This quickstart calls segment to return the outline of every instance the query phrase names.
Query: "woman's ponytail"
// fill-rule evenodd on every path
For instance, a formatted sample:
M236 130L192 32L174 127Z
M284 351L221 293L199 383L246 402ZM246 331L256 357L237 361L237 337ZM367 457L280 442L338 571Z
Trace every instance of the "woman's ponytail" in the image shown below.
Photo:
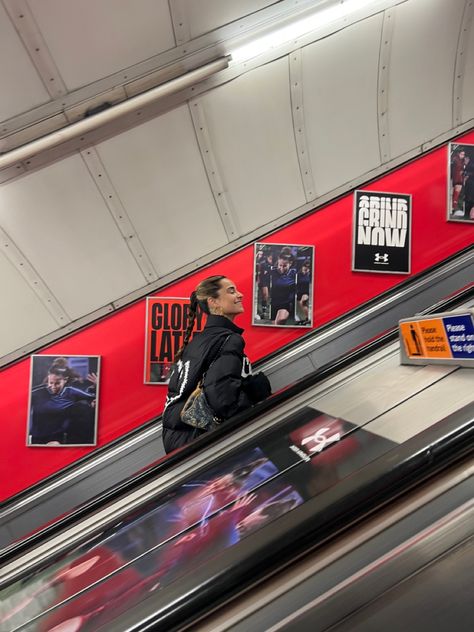
M192 291L190 298L190 309L188 315L188 325L184 333L183 341L182 345L176 354L174 360L177 361L181 358L185 348L189 342L193 331L198 307L198 301L196 291Z
M198 308L200 307L205 314L210 314L207 298L216 298L220 289L220 283L225 277L222 275L216 275L207 278L200 282L195 291L190 294L190 309L188 317L188 325L185 331L182 345L174 357L175 362L181 359L184 350L191 338Z

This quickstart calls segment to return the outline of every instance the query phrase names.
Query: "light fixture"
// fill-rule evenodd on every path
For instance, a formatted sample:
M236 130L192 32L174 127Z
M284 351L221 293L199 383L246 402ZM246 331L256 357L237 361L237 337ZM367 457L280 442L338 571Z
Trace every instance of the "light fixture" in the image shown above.
M126 114L138 111L142 108L163 98L176 93L191 86L228 67L230 56L223 56L167 82L97 113L15 149L0 156L0 170L5 169L47 150L97 129Z
M231 50L232 63L241 63L298 38L310 32L324 27L334 22L347 17L351 14L372 4L377 4L372 0L340 0L329 6L322 6L316 11L300 19L279 28L274 29L264 35Z

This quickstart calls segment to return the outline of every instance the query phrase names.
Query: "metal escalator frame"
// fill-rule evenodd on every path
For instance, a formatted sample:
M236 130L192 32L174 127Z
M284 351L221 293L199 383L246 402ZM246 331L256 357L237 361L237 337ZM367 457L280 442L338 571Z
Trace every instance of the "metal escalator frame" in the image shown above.
M367 465L358 472L259 530L247 538L164 589L155 593L133 607L114 624L117 632L142 632L155 629L180 630L193 625L213 611L311 551L318 549L409 491L417 489L439 473L473 455L474 449L474 405L469 405ZM108 629L101 626L97 632Z

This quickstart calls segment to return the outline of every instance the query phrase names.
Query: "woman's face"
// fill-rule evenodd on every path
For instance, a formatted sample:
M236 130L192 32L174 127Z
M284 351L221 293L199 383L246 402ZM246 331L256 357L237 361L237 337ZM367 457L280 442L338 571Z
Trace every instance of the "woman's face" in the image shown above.
M52 374L48 374L47 379L47 388L53 395L57 394L62 391L65 386L67 381L64 377Z
M243 294L238 291L234 282L227 278L223 278L220 283L220 289L218 293L218 297L208 299L209 306L212 313L223 315L233 320L236 315L243 313L244 309L242 302Z

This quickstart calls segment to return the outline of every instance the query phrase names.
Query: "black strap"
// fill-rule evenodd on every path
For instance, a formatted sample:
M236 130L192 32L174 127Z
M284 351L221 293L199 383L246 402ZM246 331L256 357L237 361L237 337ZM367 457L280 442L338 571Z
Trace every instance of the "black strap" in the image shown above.
M213 353L213 358L208 367L204 373L199 381L202 385L204 382L205 376L219 356L222 350L227 342L231 336L231 334L228 334L219 346L216 353L214 355Z

